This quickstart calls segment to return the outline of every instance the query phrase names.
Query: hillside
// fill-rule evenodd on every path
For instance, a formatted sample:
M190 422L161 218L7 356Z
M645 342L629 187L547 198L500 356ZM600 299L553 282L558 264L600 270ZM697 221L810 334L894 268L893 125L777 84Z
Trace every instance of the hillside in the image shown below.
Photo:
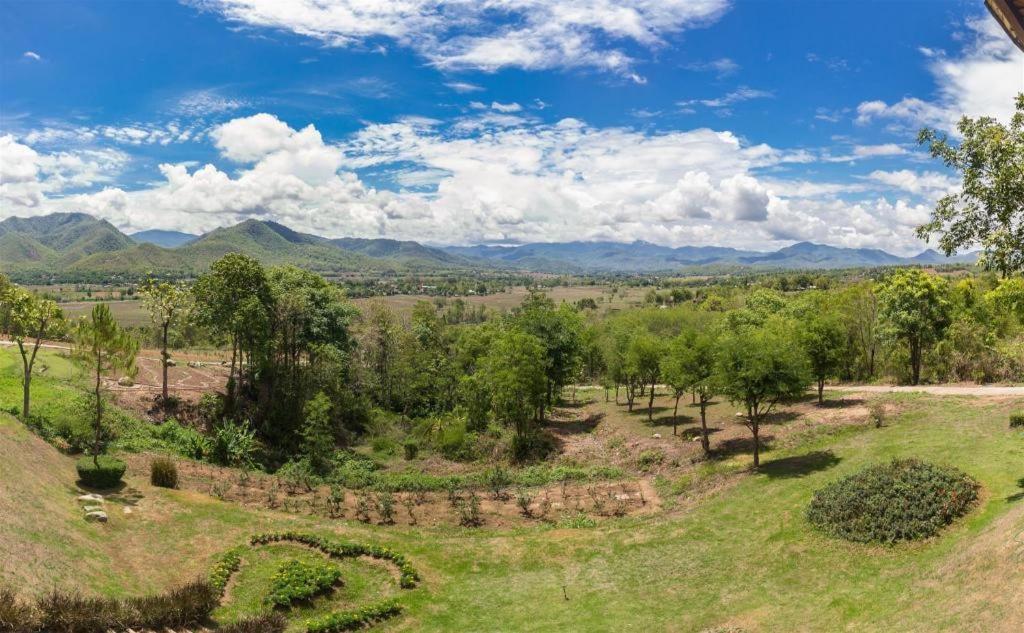
M130 234L130 236L135 242L152 244L166 248L173 248L184 245L196 240L199 236L187 233L153 229Z

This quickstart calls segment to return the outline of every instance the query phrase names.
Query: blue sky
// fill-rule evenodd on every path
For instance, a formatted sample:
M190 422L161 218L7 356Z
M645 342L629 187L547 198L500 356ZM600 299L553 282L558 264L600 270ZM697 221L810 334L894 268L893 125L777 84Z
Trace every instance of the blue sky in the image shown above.
M916 130L925 124L952 132L961 115L1009 117L1013 95L1024 90L1024 55L1010 45L979 2L852 2L685 0L400 0L315 2L311 0L204 0L195 2L7 2L0 4L0 217L80 209L106 218L127 230L162 228L200 232L255 216L324 235L384 236L438 243L506 243L592 239L773 248L801 240L912 253L924 248L912 229L957 181L913 144Z

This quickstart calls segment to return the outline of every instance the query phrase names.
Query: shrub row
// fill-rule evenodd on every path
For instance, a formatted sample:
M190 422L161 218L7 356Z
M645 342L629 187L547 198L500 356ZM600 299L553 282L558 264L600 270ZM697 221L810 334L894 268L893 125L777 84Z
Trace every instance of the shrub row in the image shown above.
M309 562L293 559L283 563L271 578L271 589L267 599L268 603L277 607L288 608L294 603L308 600L328 590L341 581L341 572L336 566L320 561Z
M27 633L38 631L49 633L105 633L110 630L141 629L163 630L167 628L188 627L199 625L206 621L219 603L219 594L209 582L199 580L158 595L130 598L122 600L106 598L84 597L76 593L53 591L45 595L32 604L18 602L13 593L7 590L0 590L0 631Z
M241 555L244 550L244 546L237 546L222 553L215 562L209 574L209 583L222 595L231 577L239 568L241 561Z
M288 623L282 614L276 613L272 613L244 619L217 629L217 633L283 633Z
M312 534L289 532L270 533L253 536L250 542L253 546L279 542L295 542L314 548L333 558L350 558L362 556L368 556L376 559L389 561L396 565L400 574L400 587L407 589L415 587L421 578L411 564L403 555L388 548L380 546L371 546L353 543L336 542Z
M100 455L95 458L91 456L82 457L76 462L76 467L80 481L87 487L99 489L108 489L116 487L121 481L126 469L126 464L121 460L105 455Z
M974 480L956 469L934 465L914 459L895 459L888 463L872 466L828 485L815 493L807 512L809 521L827 533L852 541L892 543L929 537L937 534L939 530L967 512L977 499L979 485Z
M376 471L373 462L350 460L343 463L327 478L328 482L338 484L351 489L370 489L393 492L434 492L457 488L483 488L488 486L489 471L461 475L433 475L417 471L395 472ZM623 477L623 471L615 467L589 467L536 465L508 471L508 486L537 487L565 481L579 482L617 479Z
M307 621L306 628L307 633L333 633L356 630L399 615L403 608L393 600L387 600L352 611L332 613L323 617Z

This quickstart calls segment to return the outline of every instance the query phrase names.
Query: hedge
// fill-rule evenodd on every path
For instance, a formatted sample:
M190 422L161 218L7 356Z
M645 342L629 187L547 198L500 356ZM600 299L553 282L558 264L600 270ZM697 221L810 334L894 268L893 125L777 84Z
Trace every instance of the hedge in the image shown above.
M101 455L97 457L88 456L80 458L75 465L81 482L88 487L100 489L107 489L116 487L121 481L126 469L126 464L121 460L105 455Z

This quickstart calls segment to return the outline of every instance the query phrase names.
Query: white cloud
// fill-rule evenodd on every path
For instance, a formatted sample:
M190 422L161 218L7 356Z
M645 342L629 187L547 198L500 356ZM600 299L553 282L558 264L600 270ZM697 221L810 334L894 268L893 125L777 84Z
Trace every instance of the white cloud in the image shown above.
M920 172L905 169L893 171L874 170L867 177L876 182L914 194L923 195L930 199L936 199L941 196L955 191L959 188L959 181L949 175L932 171Z
M463 94L484 91L483 87L468 82L458 81L444 83L449 88L458 93Z
M1015 47L992 18L988 16L967 22L969 41L958 56L947 56L944 52L927 49L924 53L938 88L938 97L933 101L926 101L916 97L906 97L893 103L877 100L862 102L857 109L856 123L863 125L877 119L889 119L914 126L927 125L949 132L955 132L956 124L962 116L976 117L989 116L1008 122L1013 112L1015 95L1024 90L1024 54Z
M33 146L65 145L72 144L84 145L106 140L119 144L136 146L157 144L164 146L203 138L203 130L199 121L186 125L176 120L161 124L145 123L135 123L123 125L104 125L88 126L54 123L45 127L31 130L20 136L22 141Z
M175 111L181 114L196 117L230 112L250 105L244 100L222 96L216 90L206 89L189 93L180 98L175 107Z
M714 22L728 7L727 0L497 0L485 3L474 0L301 0L285 3L275 0L191 0L195 6L221 14L230 21L253 27L282 29L318 40L329 46L345 47L364 44L370 38L385 37L412 49L440 68L494 71L506 67L533 69L588 67L615 72L639 82L643 79L631 70L634 60L617 47L623 42L651 49L663 46L668 35Z
M704 72L714 72L720 77L728 76L739 70L740 66L736 62L729 58L720 58L711 61L695 62L687 64L683 67L689 70Z
M273 219L299 230L332 236L383 236L439 243L486 243L598 239L624 241L641 239L668 244L719 244L769 249L799 238L846 246L871 245L906 253L921 249L912 227L929 213L925 200L943 185L932 173L917 174L917 181L901 173L876 172L853 183L810 182L779 177L784 165L818 160L813 153L748 143L731 132L703 128L685 131L643 132L627 128L599 128L571 118L548 124L494 111L488 105L476 117L509 117L518 120L501 125L480 123L478 128L412 117L385 124L370 124L339 144L327 143L312 124L298 130L268 113L234 119L214 129L208 136L223 157L239 165L231 174L213 165L162 164L160 183L132 192L109 186L95 193L75 193L82 182L104 183L118 161L115 156L45 154L7 137L1 152L5 208L22 215L64 210L82 210L99 215L126 229L163 228L200 232L248 218ZM395 183L397 191L380 190L365 184L367 180ZM871 195L863 200L846 200L850 195ZM106 171L86 167L90 164L110 166Z
M903 147L894 143L886 143L888 144L870 145L856 145L854 148L854 155L858 157L877 157L896 156L906 154L907 150Z
M697 104L712 108L724 108L745 101L762 98L769 98L773 96L773 92L742 86L720 97L709 99L694 99L681 101L677 102L677 105L684 108Z
M23 53L23 58L24 58L36 61L41 61L42 59L41 55L33 51L27 51Z
M505 104L497 102L492 102L490 106L491 109L500 112L507 113L518 112L522 110L522 106L516 102Z

